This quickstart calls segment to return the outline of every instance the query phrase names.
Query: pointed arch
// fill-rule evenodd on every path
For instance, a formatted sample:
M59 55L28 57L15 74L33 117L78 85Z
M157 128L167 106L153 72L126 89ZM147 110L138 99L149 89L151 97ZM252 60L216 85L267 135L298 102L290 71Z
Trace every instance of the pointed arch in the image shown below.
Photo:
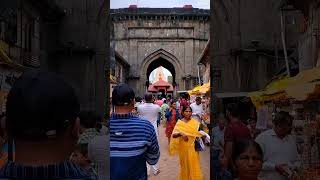
M181 83L181 79L183 71L181 64L177 58L172 54L165 50L161 48L151 53L145 58L143 60L141 64L141 67L142 71L140 71L140 78L141 76L143 81L147 81L149 80L149 76L153 69L157 68L158 66L162 66L169 70L171 73L173 77L173 82L174 84L179 83L177 84Z

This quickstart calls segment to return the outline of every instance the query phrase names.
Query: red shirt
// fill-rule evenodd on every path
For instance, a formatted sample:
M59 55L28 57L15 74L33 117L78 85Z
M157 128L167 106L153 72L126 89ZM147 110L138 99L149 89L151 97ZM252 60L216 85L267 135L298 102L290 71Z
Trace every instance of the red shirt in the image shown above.
M249 129L245 124L240 121L235 121L237 122L230 122L225 130L225 134L224 137L225 142L230 142L230 141L234 142L243 139L251 139L251 134Z
M184 106L188 106L189 104L187 100L183 99L181 99L180 103L180 107Z

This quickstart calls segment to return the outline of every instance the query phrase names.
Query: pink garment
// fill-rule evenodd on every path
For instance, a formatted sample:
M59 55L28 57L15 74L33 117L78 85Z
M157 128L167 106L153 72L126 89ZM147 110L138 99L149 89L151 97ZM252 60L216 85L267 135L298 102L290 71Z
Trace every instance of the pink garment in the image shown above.
M161 107L163 103L163 101L161 100L155 100L157 101L153 102Z

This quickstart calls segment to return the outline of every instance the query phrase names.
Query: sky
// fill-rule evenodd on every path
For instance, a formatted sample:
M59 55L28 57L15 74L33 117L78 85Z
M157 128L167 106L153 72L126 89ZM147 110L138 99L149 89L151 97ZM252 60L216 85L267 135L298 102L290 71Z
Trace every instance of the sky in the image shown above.
M195 8L206 9L210 9L210 0L110 0L110 7L111 9L124 8L128 8L129 6L134 4L139 6L137 7L141 7L160 8L166 8L179 7L183 7L183 5L191 5Z

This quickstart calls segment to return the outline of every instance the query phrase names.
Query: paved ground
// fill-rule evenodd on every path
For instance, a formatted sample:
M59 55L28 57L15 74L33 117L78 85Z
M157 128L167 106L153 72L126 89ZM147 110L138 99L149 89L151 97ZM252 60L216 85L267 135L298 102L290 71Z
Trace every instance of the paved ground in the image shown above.
M159 127L159 139L161 151L161 156L158 164L161 172L156 176L155 176L151 173L150 177L149 175L149 180L178 180L178 177L180 166L179 162L178 157L174 156L169 156L168 149L168 143L167 138L165 135L165 130L163 127ZM208 148L207 146L206 151L200 152L202 172L204 176L204 180L209 180L210 178L210 153L209 146Z

